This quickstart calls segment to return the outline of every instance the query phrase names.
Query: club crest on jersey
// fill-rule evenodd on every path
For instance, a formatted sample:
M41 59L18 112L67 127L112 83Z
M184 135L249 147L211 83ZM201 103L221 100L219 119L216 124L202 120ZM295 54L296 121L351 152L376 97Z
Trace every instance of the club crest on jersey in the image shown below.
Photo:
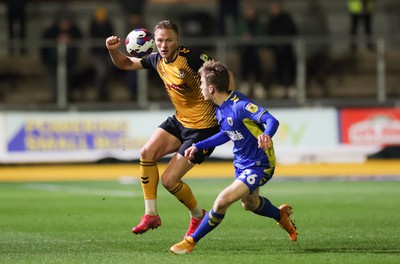
M178 77L182 79L185 78L186 74L187 73L183 70L179 70L178 76L180 76Z
M228 117L227 120L228 124L231 126L233 126L233 121L232 117Z
M245 108L246 110L252 113L254 113L258 111L258 106L253 104L254 103L248 103Z

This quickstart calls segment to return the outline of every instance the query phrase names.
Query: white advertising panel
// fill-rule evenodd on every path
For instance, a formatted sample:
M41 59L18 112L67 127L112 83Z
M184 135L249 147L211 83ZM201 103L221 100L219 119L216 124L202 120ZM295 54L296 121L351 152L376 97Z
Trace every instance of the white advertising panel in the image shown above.
M143 111L72 113L58 113L34 112L30 113L16 112L6 112L0 115L0 163L23 163L36 162L40 163L63 162L91 162L106 158L114 158L124 160L131 160L139 158L141 148L155 130L166 118L174 113L173 109L161 111ZM376 149L364 149L360 146L354 147L341 145L339 138L339 126L337 109L332 108L312 108L308 109L268 109L279 120L280 126L273 139L278 162L285 163L316 162L357 162L364 161L367 154ZM232 142L216 148L211 157L232 159Z
M280 126L277 133L274 137L274 144L278 163L357 163L364 162L369 154L377 151L377 147L345 146L340 143L340 132L338 112L335 108L309 108L307 109L273 109L269 111L280 121Z
M285 147L290 146L290 147L303 146L333 146L337 145L339 141L338 130L337 111L332 108L312 108L308 109L273 109L268 111L279 120L280 125L276 135L274 137L275 146Z
M108 157L123 159L137 159L139 155L139 150L151 135L157 126L163 122L171 113L170 111L156 112L133 112L75 113L27 113L13 112L5 114L5 147L6 155L2 160L6 162L49 162L72 161L93 161Z
M311 108L309 109L269 109L269 112L279 120L280 124L277 132L273 138L276 156L279 163L325 162L359 162L365 160L364 149L359 149L343 148L339 143L339 134L337 110L333 108ZM231 142L217 148L213 153L213 157L232 157L232 144Z

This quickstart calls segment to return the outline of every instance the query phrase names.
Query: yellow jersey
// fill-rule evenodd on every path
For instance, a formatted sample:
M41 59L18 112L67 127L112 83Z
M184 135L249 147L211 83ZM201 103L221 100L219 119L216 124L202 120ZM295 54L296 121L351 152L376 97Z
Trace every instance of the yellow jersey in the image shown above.
M152 67L156 69L165 86L167 92L176 110L176 118L184 127L192 129L203 129L217 126L217 120L215 114L215 106L213 102L204 100L200 87L200 77L198 71L204 62L211 59L205 54L195 50L191 50L182 46L179 49L178 55L174 61L167 63L164 61L159 53L153 53L140 61L142 65L146 70Z

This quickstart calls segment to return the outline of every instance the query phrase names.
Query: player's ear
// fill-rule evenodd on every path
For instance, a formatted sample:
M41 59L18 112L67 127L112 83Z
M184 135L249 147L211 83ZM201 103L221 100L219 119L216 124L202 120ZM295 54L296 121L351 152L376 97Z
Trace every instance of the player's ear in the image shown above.
M214 94L216 90L214 86L213 85L209 85L208 88L211 95L213 95Z

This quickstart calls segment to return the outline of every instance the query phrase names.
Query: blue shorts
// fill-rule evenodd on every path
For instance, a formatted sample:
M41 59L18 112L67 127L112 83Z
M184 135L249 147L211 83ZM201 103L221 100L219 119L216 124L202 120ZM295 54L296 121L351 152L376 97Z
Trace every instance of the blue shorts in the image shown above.
M271 168L259 167L249 167L251 168L242 169L236 168L235 172L235 176L236 180L242 181L249 188L250 192L251 193L252 193L258 188L261 186L265 185L272 177L273 176L275 167Z

